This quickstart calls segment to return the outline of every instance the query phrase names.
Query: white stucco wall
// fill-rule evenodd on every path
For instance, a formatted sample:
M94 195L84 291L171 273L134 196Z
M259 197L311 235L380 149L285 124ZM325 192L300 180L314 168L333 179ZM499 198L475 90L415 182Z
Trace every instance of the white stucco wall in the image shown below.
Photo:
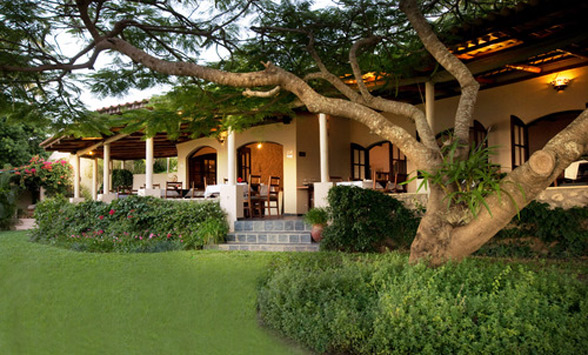
M296 156L297 156L296 137L296 120L288 124L280 123L254 127L243 132L237 132L235 135L235 146L237 149L242 146L250 143L263 142L271 142L281 144L283 148L283 161L284 213L291 214L297 213L297 195L296 191L297 183ZM203 138L183 143L177 146L178 152L178 180L185 183L188 179L188 157L195 151L204 146L209 146L217 150L217 183L222 183L224 178L228 178L227 146L226 142L222 144L215 139L211 138Z
M563 92L556 92L549 83L555 78L556 74L545 75L529 80L480 91L475 110L474 118L482 123L490 131L488 139L491 146L498 146L498 155L492 160L502 165L504 171L509 172L511 168L510 116L515 115L525 122L529 123L540 117L553 113L570 110L584 110L588 101L588 67L583 67L560 72L559 77L574 78L568 87ZM453 121L459 97L454 97L437 101L435 107L435 117L434 132L438 133L453 126Z

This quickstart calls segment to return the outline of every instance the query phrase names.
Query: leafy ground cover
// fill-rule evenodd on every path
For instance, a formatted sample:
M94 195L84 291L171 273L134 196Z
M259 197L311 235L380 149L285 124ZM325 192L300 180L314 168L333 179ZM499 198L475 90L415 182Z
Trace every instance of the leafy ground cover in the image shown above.
M25 232L2 232L0 238L0 354L7 354L268 354L297 354L305 351L285 343L258 326L255 309L256 281L273 257L269 254L231 253L204 251L179 251L151 254L110 254L82 253L29 242Z
M434 269L424 265L408 266L407 254L394 253L381 255L364 254L323 253L314 255L286 255L273 263L259 288L258 305L261 319L270 327L320 353L367 354L446 354L467 353L518 354L569 354L584 353L588 347L588 284L585 278L587 268L585 261L565 262L544 261L510 262L488 258L470 258L458 264L447 264Z

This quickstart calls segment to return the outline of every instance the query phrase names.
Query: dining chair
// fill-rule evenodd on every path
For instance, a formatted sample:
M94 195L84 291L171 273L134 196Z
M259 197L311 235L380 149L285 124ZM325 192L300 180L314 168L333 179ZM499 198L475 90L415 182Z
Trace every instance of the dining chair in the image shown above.
M268 180L268 192L266 201L265 206L267 209L268 213L271 217L271 209L274 208L276 209L276 213L279 217L281 215L280 211L280 207L279 200L281 188L280 183L281 178L276 176L270 176Z
M262 199L260 195L261 183L261 175L249 175L249 183L248 188L247 199L244 205L244 212L251 218L263 215L263 203Z
M168 181L167 183L166 181L165 196L164 194L165 199L170 198L181 198L182 196L182 182L172 182Z
M374 171L372 178L373 182L373 189L383 189L384 192L389 192L391 187L392 180L391 177L391 173L389 172Z

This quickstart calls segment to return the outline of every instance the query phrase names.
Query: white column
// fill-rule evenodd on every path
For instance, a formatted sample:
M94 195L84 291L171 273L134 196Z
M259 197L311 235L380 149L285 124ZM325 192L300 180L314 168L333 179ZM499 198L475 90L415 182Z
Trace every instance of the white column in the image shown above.
M329 182L329 167L328 144L327 119L325 114L321 113L319 116L319 126L320 148L320 162L321 182Z
M427 81L425 84L425 108L426 118L432 130L434 131L434 112L435 102L434 83Z
M153 138L147 138L146 143L146 189L153 189L153 174L154 154L154 145Z
M77 153L74 158L74 199L78 199L80 196L80 175L81 177L80 170L80 157Z
M98 167L97 158L93 158L92 163L92 198L93 200L97 200L97 192L98 172Z
M110 193L109 189L110 185L110 144L105 144L103 150L103 195Z
M228 185L235 185L236 181L236 159L235 138L235 134L233 130L229 129L227 140L228 160Z

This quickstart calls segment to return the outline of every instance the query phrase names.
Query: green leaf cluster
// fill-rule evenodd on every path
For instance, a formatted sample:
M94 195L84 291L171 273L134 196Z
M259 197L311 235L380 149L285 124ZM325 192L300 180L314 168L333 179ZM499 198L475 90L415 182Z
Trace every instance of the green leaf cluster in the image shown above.
M32 231L32 240L74 250L93 252L156 252L169 250L202 248L206 244L222 242L228 230L225 214L216 202L195 203L187 201L170 201L149 197L131 196L116 200L109 204L96 201L88 201L78 204L72 204L59 196L53 199L48 199L38 204L35 210L35 217L38 227Z
M355 187L337 186L329 190L328 199L329 204L328 213L328 218L330 222L323 231L323 238L321 242L321 248L327 250L340 250L358 252L371 252L376 251L383 247L392 248L407 248L414 238L420 220L412 211L408 209L399 201L390 196L381 193L377 191Z
M450 140L449 144L443 146L441 151L443 158L442 164L436 171L432 172L422 170L418 172L423 179L418 189L429 184L435 185L444 191L447 208L460 207L467 208L475 218L483 206L491 214L493 214L485 200L488 195L495 194L501 199L503 194L516 206L511 194L503 188L507 182L502 181L504 175L500 170L500 165L491 163L490 157L495 154L495 146L487 146L483 143L478 145L472 145L468 152L467 158L461 159L457 157L458 151L463 150L464 145L457 140ZM416 179L418 177L412 177L407 183Z
M583 352L588 345L585 335L588 331L588 301L585 296L588 291L588 285L577 277L576 273L547 267L537 270L522 264L507 264L493 260L466 260L458 264L449 264L433 269L421 264L414 266L409 265L406 256L395 253L371 255L321 253L317 255L289 255L278 258L269 268L259 287L257 303L260 317L265 325L319 353L364 354L547 353L567 354Z

